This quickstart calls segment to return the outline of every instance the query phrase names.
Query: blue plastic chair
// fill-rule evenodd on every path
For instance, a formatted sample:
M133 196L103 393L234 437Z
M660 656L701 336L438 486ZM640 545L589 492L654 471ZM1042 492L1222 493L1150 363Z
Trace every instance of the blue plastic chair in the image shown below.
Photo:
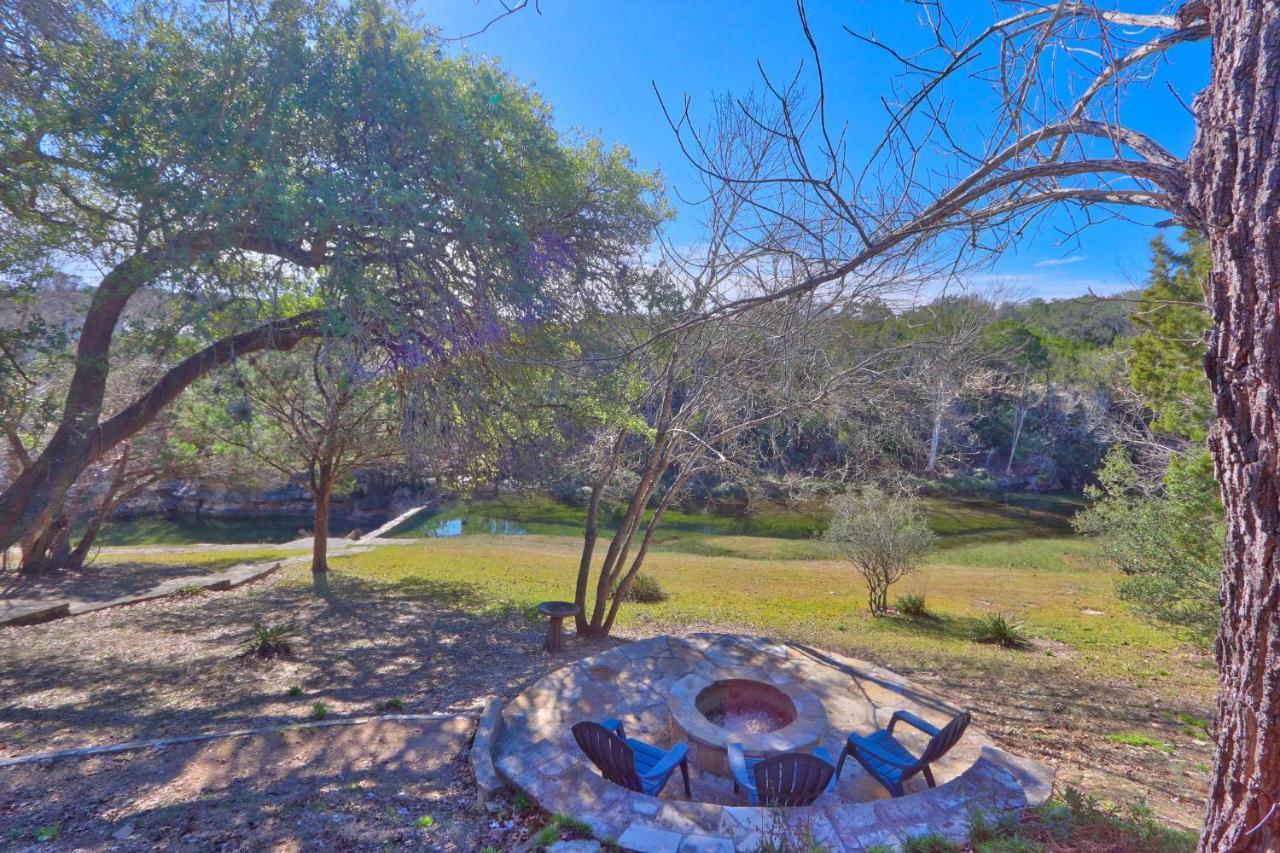
M574 737L580 747L607 780L637 792L657 796L678 767L682 774L686 797L691 797L687 758L688 746L682 742L675 744L669 751L626 737L622 722L611 718L599 723L587 721L577 723L572 729Z
M763 758L747 757L743 745L731 740L726 746L736 794L742 787L748 791L751 804L775 807L803 806L812 804L820 795L834 786L836 779L835 768L828 753L820 747L814 749L812 754L800 752L790 752Z
M940 729L910 712L899 710L894 713L887 728L865 736L851 733L836 770L837 779L847 757L851 756L895 797L904 796L903 784L918 773L922 773L930 788L936 785L929 765L942 757L958 742L971 720L969 712L962 712ZM929 743L918 758L893 736L894 727L900 720L931 736Z

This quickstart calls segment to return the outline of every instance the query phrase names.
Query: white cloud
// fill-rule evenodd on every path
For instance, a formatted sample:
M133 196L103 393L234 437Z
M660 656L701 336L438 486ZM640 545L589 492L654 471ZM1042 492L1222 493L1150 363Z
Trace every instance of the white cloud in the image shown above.
M1049 259L1038 261L1032 266L1040 268L1066 266L1082 262L1088 260L1087 256L1080 255L1070 256L1071 257Z

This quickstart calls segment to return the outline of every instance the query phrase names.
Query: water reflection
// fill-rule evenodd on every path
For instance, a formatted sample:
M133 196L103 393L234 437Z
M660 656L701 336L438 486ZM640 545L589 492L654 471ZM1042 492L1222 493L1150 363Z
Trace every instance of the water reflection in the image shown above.
M424 534L431 538L443 538L462 537L464 533L472 535L482 534L512 536L526 535L529 531L526 527L515 521L508 519L483 516L469 518L451 518L442 520Z

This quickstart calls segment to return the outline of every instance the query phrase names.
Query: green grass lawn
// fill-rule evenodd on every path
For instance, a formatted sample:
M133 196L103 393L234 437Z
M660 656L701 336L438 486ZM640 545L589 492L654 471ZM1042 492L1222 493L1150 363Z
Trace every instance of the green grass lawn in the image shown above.
M861 578L822 541L803 531L816 517L801 510L771 507L767 520L700 515L678 516L661 530L643 571L657 579L669 597L660 603L624 605L616 628L623 636L726 629L767 635L861 657L903 673L978 714L982 725L1012 750L1054 763L1063 785L1075 785L1118 804L1152 802L1160 818L1194 826L1206 783L1211 746L1201 725L1210 714L1216 680L1212 656L1135 617L1113 593L1117 575L1091 540L1069 533L1069 499L1016 500L1007 505L959 498L930 499L931 522L940 544L921 568L895 586L890 597L908 593L925 595L929 618L869 617ZM462 537L429 538L331 558L332 572L471 613L519 612L540 625L533 608L539 601L572 598L581 545L581 510L541 498L515 498L468 508ZM298 555L302 552L248 546L232 550L112 551L108 561L211 564ZM1010 650L975 642L969 636L979 616L1012 613L1034 641L1027 650ZM517 523L524 535L484 535L485 519ZM297 565L276 577L283 585L311 585L306 565ZM435 519L459 517L447 510L425 521L421 536Z
M201 550L193 550L176 547L172 550L137 549L126 547L116 547L102 550L93 566L140 566L157 565L162 566L189 565L205 570L214 570L244 563L309 556L309 551L273 548L268 546L247 546L240 548L224 548Z
M873 651L883 664L900 658L912 667L960 666L982 670L1016 664L1024 669L1049 671L1069 663L1104 676L1157 680L1180 646L1174 637L1135 618L1113 594L1115 574L1101 563L1089 541L1073 537L1026 539L1017 543L976 542L938 550L923 568L894 587L891 594L924 593L934 619L869 618L860 578L843 562L830 558L821 542L713 535L696 541L675 538L652 552L644 572L657 578L670 596L664 603L624 606L618 626L713 624L734 627L834 648ZM427 539L412 545L388 546L333 561L334 569L393 584L445 591L464 603L527 609L544 600L571 598L580 543L564 536L471 536L453 539ZM1017 653L968 641L972 619L987 612L1011 612L1025 621L1030 635L1045 641L1036 651Z

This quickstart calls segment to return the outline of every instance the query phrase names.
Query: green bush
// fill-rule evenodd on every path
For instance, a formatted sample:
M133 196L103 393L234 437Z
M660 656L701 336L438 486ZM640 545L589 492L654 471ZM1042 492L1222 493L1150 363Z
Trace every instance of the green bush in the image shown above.
M908 617L917 619L929 616L926 604L926 597L922 594L903 594L896 599L894 607L900 613Z
M251 636L242 642L244 649L243 655L263 658L286 657L291 656L293 651L290 639L297 634L297 627L292 623L285 623L278 625L265 625L256 622L252 628Z
M311 716L313 720L320 721L326 719L329 713L327 706L326 704L320 701L316 701L312 707Z
M1122 448L1111 451L1098 475L1100 486L1085 491L1095 502L1073 520L1079 532L1098 536L1105 552L1126 576L1117 586L1118 594L1148 618L1178 630L1205 646L1216 636L1220 611L1218 599L1222 568L1223 514L1209 453L1201 448L1172 455L1160 481L1153 484L1130 460Z
M1029 648L1031 643L1025 632L1024 623L1007 614L995 613L979 617L972 630L972 639L977 642L998 645L1005 648L1023 650Z
M935 536L928 528L926 508L923 502L909 495L888 494L874 486L837 496L827 502L832 518L823 536L859 573L866 583L869 609L874 616L883 616L888 612L887 593L892 584L915 569L935 543Z
M624 600L629 602L640 603L658 603L668 599L668 595L656 577L642 573L635 576L627 590Z

